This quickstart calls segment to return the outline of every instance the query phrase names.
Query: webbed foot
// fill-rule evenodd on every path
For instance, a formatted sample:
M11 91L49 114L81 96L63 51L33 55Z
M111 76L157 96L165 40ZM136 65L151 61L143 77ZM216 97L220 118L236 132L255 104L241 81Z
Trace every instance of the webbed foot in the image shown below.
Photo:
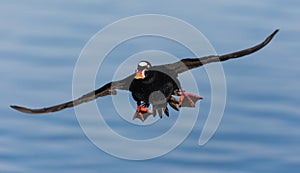
M195 107L195 103L199 100L203 98L202 97L194 94L186 93L184 90L180 89L178 94L180 97L178 105L180 107Z
M137 109L133 117L133 120L137 118L141 120L143 123L148 117L149 116L153 114L150 110L143 106L139 105L138 105Z

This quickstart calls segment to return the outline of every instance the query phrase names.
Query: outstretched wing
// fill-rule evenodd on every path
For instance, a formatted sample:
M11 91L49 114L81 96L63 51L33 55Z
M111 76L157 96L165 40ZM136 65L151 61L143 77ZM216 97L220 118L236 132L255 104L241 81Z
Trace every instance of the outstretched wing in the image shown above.
M183 59L177 62L170 64L163 65L159 66L156 66L156 68L160 69L165 69L171 73L177 75L188 70L202 66L206 64L214 62L225 61L231 59L238 58L247 55L251 54L261 49L269 43L279 30L277 29L262 42L250 48L235 52L219 56L217 55L208 56L200 58L193 58Z
M43 108L39 109L31 109L19 106L13 105L9 106L12 108L21 112L31 114L41 114L59 111L63 109L73 107L83 103L91 101L99 97L101 97L109 95L114 95L117 93L116 89L123 90L129 90L130 85L133 79L134 79L134 75L132 75L122 80L117 81L108 83L98 89L88 93L82 96L75 100L64 103L50 107Z

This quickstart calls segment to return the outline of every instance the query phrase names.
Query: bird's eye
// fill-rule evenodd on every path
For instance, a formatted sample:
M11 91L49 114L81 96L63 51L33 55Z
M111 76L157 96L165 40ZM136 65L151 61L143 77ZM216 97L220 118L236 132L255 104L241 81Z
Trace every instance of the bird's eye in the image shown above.
M137 69L138 71L142 71L144 68L145 67L138 66Z

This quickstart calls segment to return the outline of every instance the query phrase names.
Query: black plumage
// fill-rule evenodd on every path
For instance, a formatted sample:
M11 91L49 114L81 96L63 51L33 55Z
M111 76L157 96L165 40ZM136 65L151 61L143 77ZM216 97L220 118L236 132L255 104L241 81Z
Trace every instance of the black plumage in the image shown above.
M32 114L40 114L54 112L67 108L79 105L79 104L93 100L99 97L116 94L118 90L127 90L131 92L134 99L137 103L138 108L133 118L138 118L143 121L150 115L154 116L158 113L161 118L163 113L169 116L169 111L167 105L168 103L173 109L178 110L180 106L187 107L193 107L195 104L201 97L193 94L188 94L183 90L177 77L179 74L191 69L196 68L209 63L216 62L225 61L229 59L239 58L240 57L251 54L259 50L268 44L279 30L275 30L271 35L266 38L263 42L250 48L235 52L219 56L217 55L208 56L200 58L193 58L183 59L177 62L158 66L152 66L149 62L145 61L139 62L136 74L133 74L121 80L108 83L100 88L72 101L71 101L50 107L38 109L31 109L19 106L12 105L11 108L15 109L22 112ZM152 104L152 111L146 109ZM174 96L179 96L180 98L178 101Z

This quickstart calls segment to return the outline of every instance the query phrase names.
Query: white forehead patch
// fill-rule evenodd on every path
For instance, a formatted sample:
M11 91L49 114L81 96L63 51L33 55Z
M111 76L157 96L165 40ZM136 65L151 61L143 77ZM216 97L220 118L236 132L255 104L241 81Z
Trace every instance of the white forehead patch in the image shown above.
M138 64L138 65L142 67L148 66L148 63L143 61Z

